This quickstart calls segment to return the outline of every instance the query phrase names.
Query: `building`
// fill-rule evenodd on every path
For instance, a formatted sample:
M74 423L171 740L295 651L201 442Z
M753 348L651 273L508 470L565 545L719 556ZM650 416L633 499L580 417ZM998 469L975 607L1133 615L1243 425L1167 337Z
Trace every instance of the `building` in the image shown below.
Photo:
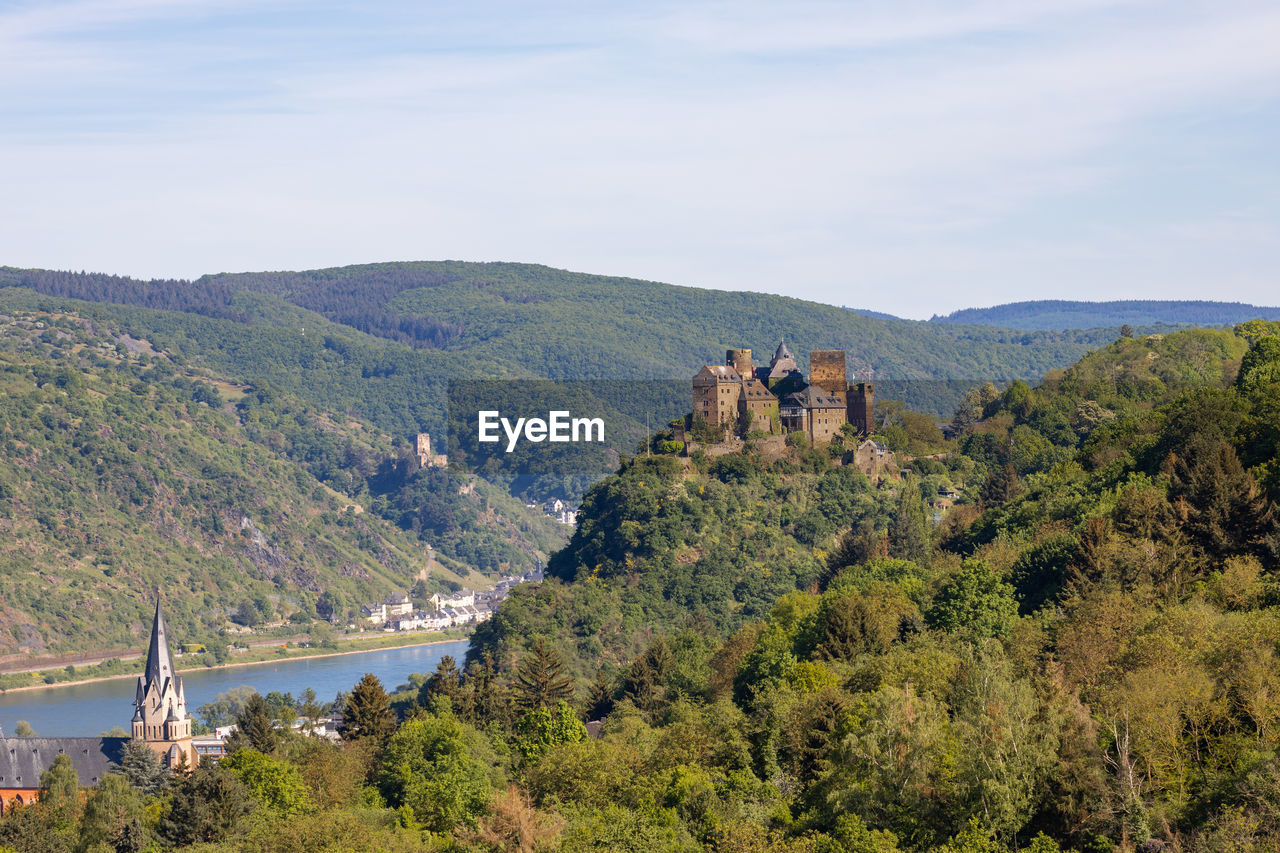
M850 386L847 395L848 412L847 414L848 422L853 425L860 435L865 436L875 432L874 399L874 388L871 382L860 382L855 386Z
M32 737L28 738L0 737L0 816L12 805L21 805L33 802L39 795L40 777L53 763L59 753L69 756L78 778L79 786L86 787L97 785L112 767L120 763L129 737Z
M389 621L411 615L414 609L411 597L406 592L397 592L389 595L385 601L385 620Z
M429 433L419 433L416 437L416 452L421 468L434 467L444 468L448 466L447 455L433 452Z
M730 365L705 365L693 378L693 410L695 418L699 418L708 424L721 424L732 426L737 420L739 399L742 388L742 376Z
M138 678L132 727L133 738L142 740L160 755L162 764L171 769L194 768L200 759L192 743L192 721L188 712L181 678L175 671L165 622L158 597L144 674Z
M783 427L788 432L804 432L813 445L829 443L846 423L846 405L843 401L831 395L818 385L810 385L802 391L792 393L783 398L780 407L780 415Z
M387 608L386 603L371 603L362 605L360 610L362 618L366 619L375 625L381 624L387 621Z

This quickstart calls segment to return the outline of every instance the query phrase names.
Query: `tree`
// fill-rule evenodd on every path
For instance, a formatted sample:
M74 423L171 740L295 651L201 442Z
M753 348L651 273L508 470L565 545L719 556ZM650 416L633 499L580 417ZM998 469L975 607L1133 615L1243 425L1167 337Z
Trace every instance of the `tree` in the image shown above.
M64 753L59 753L51 765L40 775L40 802L54 812L63 816L68 824L73 823L79 811L80 805L78 776L69 756Z
M264 754L256 749L243 748L224 759L219 763L233 773L244 785L260 806L270 810L280 816L290 816L304 813L314 808L314 803L298 769L293 765Z
M899 488L897 507L889 532L889 547L891 555L896 558L910 560L922 564L928 561L930 545L926 527L924 506L919 486L919 480L913 476L907 476Z
M175 786L169 810L161 820L160 831L164 838L176 847L202 842L218 842L224 840L235 831L244 817L252 810L253 800L247 789L233 773L216 763L201 763L192 774L180 780Z
M925 617L931 627L951 632L967 631L978 637L997 637L1006 634L1017 615L1017 604L1012 586L1002 581L983 561L971 559L965 561L960 572L940 590Z
M559 744L581 742L587 738L587 729L562 699L553 708L544 706L530 711L523 716L516 727L516 749L526 762L534 762L549 749Z
M1202 548L1216 561L1247 552L1267 558L1277 530L1274 511L1251 474L1243 468L1232 445L1224 441L1207 441L1194 444L1187 455L1175 460L1169 498L1179 510L1187 530Z
M1006 462L1003 466L993 468L988 474L979 492L979 499L984 506L995 506L1008 501L1020 494L1022 489L1017 472L1013 465Z
M623 695L632 701L638 708L647 713L655 711L664 698L666 678L674 663L672 652L665 638L659 637L646 650L629 668L623 683Z
M125 747L118 773L143 796L150 796L158 794L164 790L171 778L170 772L161 762L156 752L141 739L132 739Z
M102 844L118 853L136 853L145 846L144 809L140 794L122 774L111 773L106 776L88 798L80 824L78 849L88 851Z
M371 738L380 744L385 742L396 730L395 713L391 710L389 698L379 679L371 673L366 673L347 697L343 713L341 736L347 740Z
M227 742L227 749L232 752L247 748L269 754L274 752L278 742L279 734L274 725L272 712L265 699L256 692L245 703L243 709L236 718L236 730Z
M424 715L406 722L387 742L378 777L378 785L388 804L394 807L409 806L415 820L425 828L435 832L447 832L461 825L473 826L486 807L491 789L484 767L479 762L469 741L479 736L466 728L452 713Z
M542 638L538 638L530 650L521 661L515 676L516 703L522 710L530 710L573 698L574 691L573 681L560 655Z
M14 732L16 737L37 737L36 733L27 720L20 720L16 723Z
M456 708L461 691L461 676L458 670L455 659L450 655L445 655L439 662L435 671L422 685L419 690L418 701L421 706L429 706L434 698L441 696L449 700L451 707Z

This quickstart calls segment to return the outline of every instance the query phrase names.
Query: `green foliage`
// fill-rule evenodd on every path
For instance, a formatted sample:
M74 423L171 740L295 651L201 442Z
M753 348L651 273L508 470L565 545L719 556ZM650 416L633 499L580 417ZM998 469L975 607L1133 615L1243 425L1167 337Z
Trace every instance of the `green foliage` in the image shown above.
M159 825L160 834L171 844L179 846L202 842L223 842L236 831L253 808L253 800L248 790L230 770L214 763L204 763L174 785L172 797Z
M925 616L931 627L950 632L961 632L978 637L1000 637L1008 632L1017 616L1017 604L1012 586L1002 581L984 562L966 559L959 573L947 582L939 592Z
M521 718L516 727L516 750L526 762L534 762L549 749L559 744L583 741L587 736L586 728L563 699L552 707L542 706L528 712Z
M383 753L378 778L378 786L391 807L408 806L412 811L415 821L431 831L445 832L459 826L473 826L486 807L492 788L492 781L477 752L476 734L448 712L420 716L406 722L389 740Z
M343 712L342 737L347 740L368 739L377 744L385 742L395 731L396 723L394 714L390 706L390 700L379 679L371 673L366 673L347 696Z
M311 797L297 768L292 765L265 754L253 748L242 748L220 761L220 765L233 773L254 798L258 806L281 816L289 816L303 813L314 808Z

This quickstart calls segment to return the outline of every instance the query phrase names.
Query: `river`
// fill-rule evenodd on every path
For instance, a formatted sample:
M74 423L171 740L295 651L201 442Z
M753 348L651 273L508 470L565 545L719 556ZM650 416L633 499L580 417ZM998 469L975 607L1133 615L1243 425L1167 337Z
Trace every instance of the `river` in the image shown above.
M423 646L404 647L310 659L270 661L233 667L200 669L181 672L188 706L194 717L197 708L230 688L249 685L264 695L273 691L293 694L296 699L309 686L321 702L331 701L339 691L349 691L366 672L376 674L389 693L406 681L411 673L431 673L444 655L451 655L461 664L469 642L462 640ZM97 736L117 725L129 730L136 685L136 677L0 694L0 726L6 736L12 736L18 720L27 720L39 736Z

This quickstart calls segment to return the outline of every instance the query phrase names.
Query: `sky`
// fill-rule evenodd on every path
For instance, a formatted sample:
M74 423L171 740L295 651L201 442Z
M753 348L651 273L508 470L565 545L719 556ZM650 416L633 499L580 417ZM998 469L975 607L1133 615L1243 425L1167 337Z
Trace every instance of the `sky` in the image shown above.
M630 2L248 2L244 0L0 0L0 265L188 278L218 272L302 269L396 260L518 261L702 287L777 293L920 319L965 307L1032 299L1212 299L1280 305L1280 3L1268 2L1153 2L1113 0L961 0L869 2Z

